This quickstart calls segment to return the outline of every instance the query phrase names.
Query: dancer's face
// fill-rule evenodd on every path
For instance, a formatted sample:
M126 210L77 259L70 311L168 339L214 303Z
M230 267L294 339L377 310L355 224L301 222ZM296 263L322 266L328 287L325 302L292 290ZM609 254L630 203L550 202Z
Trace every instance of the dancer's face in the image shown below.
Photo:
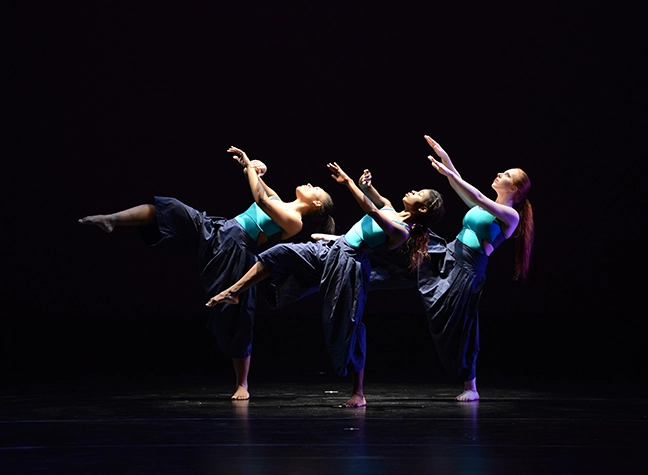
M422 190L413 190L405 194L402 200L406 210L417 210L421 207L425 206L425 202L430 198L430 191L426 189Z
M515 181L518 177L519 171L518 169L509 169L505 171L498 173L491 186L497 191L501 191L505 192L514 191L516 187L514 186Z
M297 198L303 201L310 202L316 201L321 202L325 199L326 193L322 188L314 186L309 183L304 185L298 186L296 189L296 194Z

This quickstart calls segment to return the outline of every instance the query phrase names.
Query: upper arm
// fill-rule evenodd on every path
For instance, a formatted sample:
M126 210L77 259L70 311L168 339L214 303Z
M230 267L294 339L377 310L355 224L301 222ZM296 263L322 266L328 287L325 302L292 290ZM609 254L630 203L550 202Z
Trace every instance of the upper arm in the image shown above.
M391 217L379 210L377 210L369 214L372 218L388 236L389 247L393 248L397 247L406 242L409 237L409 231L402 225L394 223Z
M302 228L303 223L298 215L287 211L282 200L265 198L258 203L259 207L282 229L282 239L287 239L297 234Z
M509 206L501 204L487 197L480 191L476 188L463 180L460 176L455 173L456 177L450 177L452 187L466 204L470 207L478 206L487 211L498 219L504 233L507 238L511 236L519 221L519 216L516 210Z
M506 237L509 238L519 223L519 214L515 209L509 206L500 204L486 197L480 193L476 200L476 204L494 216L500 221L502 229Z

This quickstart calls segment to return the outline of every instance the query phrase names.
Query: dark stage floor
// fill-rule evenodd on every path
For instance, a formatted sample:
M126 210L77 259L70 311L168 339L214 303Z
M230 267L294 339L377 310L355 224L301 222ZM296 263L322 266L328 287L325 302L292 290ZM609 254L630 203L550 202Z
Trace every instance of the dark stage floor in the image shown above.
M90 383L14 384L2 389L0 468L2 474L64 473L166 474L490 474L615 474L646 469L648 433L648 400L642 389L607 383L534 383L525 385L483 383L479 388L483 399L477 403L458 403L453 400L458 388L445 383L387 382L368 381L366 409L343 409L337 406L344 401L349 389L347 380L255 384L250 402L230 402L230 385L209 383L199 377L194 381L94 381Z

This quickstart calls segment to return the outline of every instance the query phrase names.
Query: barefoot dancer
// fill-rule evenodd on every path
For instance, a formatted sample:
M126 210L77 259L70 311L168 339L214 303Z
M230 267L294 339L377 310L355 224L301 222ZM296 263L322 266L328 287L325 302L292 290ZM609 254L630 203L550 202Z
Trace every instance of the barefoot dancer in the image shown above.
M250 161L245 152L235 147L227 149L243 167L254 201L246 211L232 219L211 217L188 206L173 198L154 197L155 204L143 204L114 214L89 216L79 220L80 224L95 225L110 233L117 226L138 226L142 236L148 245L163 249L183 250L197 257L203 287L209 298L234 284L256 261L259 245L289 239L302 230L303 220L317 220L329 233L333 224L329 213L333 205L330 196L320 188L309 184L296 187L294 201L284 202L260 177L265 171L265 165L256 160ZM236 377L236 389L232 399L249 399L248 378L251 353L256 291L252 290L241 297L242 306L223 305L210 311L209 326L215 335L220 349L232 359Z
M448 178L450 185L470 208L463 220L463 227L454 241L447 244L441 239L432 239L428 251L431 258L425 260L418 270L418 286L428 317L430 330L437 350L446 371L464 381L464 391L455 398L463 402L479 400L476 384L476 362L479 349L478 304L485 280L485 272L489 256L505 240L512 236L516 238L516 256L515 279L526 279L528 272L534 229L532 208L527 198L531 183L525 172L519 168L510 169L498 174L491 186L497 194L496 200L489 199L473 186L466 182L456 170L447 153L430 136L424 136L441 161L429 156L429 160L434 169Z
M413 267L419 266L427 246L427 225L439 219L443 213L443 198L434 190L411 191L403 197L404 211L396 212L390 202L379 194L371 184L371 174L366 169L359 181L361 190L337 164L327 164L337 182L347 186L364 211L366 215L343 236L313 235L318 241L298 244L280 244L260 254L259 260L242 279L210 300L206 306L213 306L224 303L237 304L243 292L270 276L278 292L273 307L278 308L300 299L318 289L323 301L323 322L327 346L336 374L344 376L350 371L354 373L353 395L345 402L344 407L358 407L366 405L363 388L366 343L364 325L361 321L366 300L371 270L368 256L370 252L397 248L407 242Z

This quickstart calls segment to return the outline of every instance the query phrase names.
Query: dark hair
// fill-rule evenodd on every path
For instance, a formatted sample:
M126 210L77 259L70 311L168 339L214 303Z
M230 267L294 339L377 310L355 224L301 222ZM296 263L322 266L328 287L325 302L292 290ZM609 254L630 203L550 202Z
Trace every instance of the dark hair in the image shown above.
M411 226L409 238L402 250L408 253L409 261L409 269L413 271L417 269L427 254L429 239L429 228L438 223L445 213L443 196L437 191L433 189L429 189L428 198L424 200L423 205L427 208L427 212L419 214L418 221Z
M515 267L514 280L526 280L529 272L531 252L533 247L534 229L533 212L531 204L527 198L531 186L529 176L521 169L517 167L518 174L513 179L513 184L517 187L517 191L513 197L514 207L519 214L520 220L513 237L515 238Z
M314 227L315 229L311 232L331 234L335 232L335 221L331 215L334 205L332 198L328 193L322 190L325 195L321 201L323 205L315 211L302 217L302 221L310 228Z

